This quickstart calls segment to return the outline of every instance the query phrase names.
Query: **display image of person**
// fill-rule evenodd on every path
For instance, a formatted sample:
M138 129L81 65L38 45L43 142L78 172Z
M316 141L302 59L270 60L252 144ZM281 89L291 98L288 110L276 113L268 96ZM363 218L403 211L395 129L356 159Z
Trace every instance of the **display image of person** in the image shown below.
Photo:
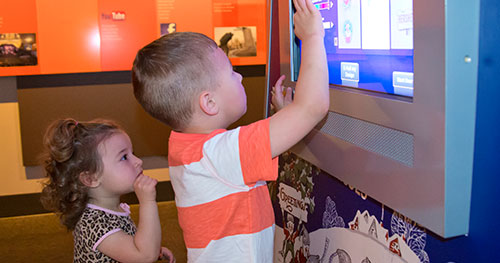
M268 118L227 131L229 126L243 116L247 109L246 93L242 83L242 76L234 70L227 55L213 40L202 34L190 32L178 32L161 37L139 50L133 63L132 80L135 98L149 114L173 128L169 139L169 173L174 191L179 220L187 250L188 262L273 262L275 219L266 181L276 180L278 175L278 156L302 139L328 113L329 103L328 72L324 42L324 32L321 16L310 0L293 0L298 12L294 13L295 34L302 40L301 69L296 86L293 101ZM280 76L273 89L275 96L283 97L285 76Z
M256 42L253 36L251 29L247 27L240 27L235 30L241 30L243 33L243 43L239 43L239 41L235 41L233 48L232 48L228 54L229 57L239 57L256 56L257 54Z
M156 180L143 174L142 160L134 155L130 139L126 133L116 124L107 120L98 120L87 122L78 122L72 119L63 119L53 122L48 128L44 137L44 169L48 179L42 191L41 201L45 208L58 214L63 225L74 234L74 262L154 262L161 258L168 259L170 263L176 261L170 250L161 246L161 230L156 199ZM129 205L120 202L120 196L134 191L139 201L139 224L137 228L130 216Z
M19 66L28 66L37 65L38 59L37 61L36 44L34 40L36 34L27 34L8 33L4 34L0 34L0 67Z
M239 27L216 27L214 31L215 38L219 39L218 40L218 46L225 52L228 57L244 57L257 56L256 30L256 26L241 26Z
M220 38L219 43L220 41L219 47L223 50L226 55L228 55L229 51L228 43L231 39L233 37L233 33L229 32L227 32Z

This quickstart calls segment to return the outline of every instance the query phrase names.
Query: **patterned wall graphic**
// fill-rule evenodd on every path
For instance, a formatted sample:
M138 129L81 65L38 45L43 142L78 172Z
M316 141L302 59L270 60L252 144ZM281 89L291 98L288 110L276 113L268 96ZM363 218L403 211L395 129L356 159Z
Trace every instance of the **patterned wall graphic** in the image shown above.
M275 255L274 262L336 262L345 263L358 262L362 263L375 262L430 262L426 245L429 238L439 238L430 235L421 227L413 221L375 201L362 192L339 181L291 153L284 153L280 159L280 174L278 180L269 184L277 223L275 242ZM442 262L440 259L434 262Z

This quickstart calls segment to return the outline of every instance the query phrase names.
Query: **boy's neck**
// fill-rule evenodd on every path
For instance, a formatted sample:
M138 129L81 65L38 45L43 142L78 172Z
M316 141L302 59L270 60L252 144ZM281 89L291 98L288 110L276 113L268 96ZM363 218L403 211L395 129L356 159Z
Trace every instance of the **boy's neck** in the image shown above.
M189 127L187 128L177 132L189 134L209 134L214 131L218 129L225 129L223 128L217 128L199 127Z
M229 126L220 123L222 122L217 119L219 118L215 118L211 117L213 118L198 118L200 119L193 118L193 119L189 125L185 128L177 132L195 134L209 134L214 131L220 129L225 129Z

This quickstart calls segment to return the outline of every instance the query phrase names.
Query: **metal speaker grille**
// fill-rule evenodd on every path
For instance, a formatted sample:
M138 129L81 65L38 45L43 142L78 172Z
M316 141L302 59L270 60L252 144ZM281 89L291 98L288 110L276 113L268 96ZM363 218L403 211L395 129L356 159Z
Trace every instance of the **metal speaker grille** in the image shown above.
M402 163L413 168L414 156L414 139L413 135L389 128L344 115L329 111L326 122L319 130L322 132L338 138L358 146L368 151L382 155Z

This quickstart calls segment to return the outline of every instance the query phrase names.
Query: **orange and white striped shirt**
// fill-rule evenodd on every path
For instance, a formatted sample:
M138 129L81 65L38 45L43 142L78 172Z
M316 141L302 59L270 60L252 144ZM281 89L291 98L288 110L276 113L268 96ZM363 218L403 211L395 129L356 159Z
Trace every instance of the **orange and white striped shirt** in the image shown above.
M169 141L169 169L178 211L179 223L182 229L187 249L189 262L272 262L274 234L274 214L266 182L277 178L278 158L272 159L269 132L269 118L246 126L240 127L229 131L221 129L208 134L185 134L172 131Z

